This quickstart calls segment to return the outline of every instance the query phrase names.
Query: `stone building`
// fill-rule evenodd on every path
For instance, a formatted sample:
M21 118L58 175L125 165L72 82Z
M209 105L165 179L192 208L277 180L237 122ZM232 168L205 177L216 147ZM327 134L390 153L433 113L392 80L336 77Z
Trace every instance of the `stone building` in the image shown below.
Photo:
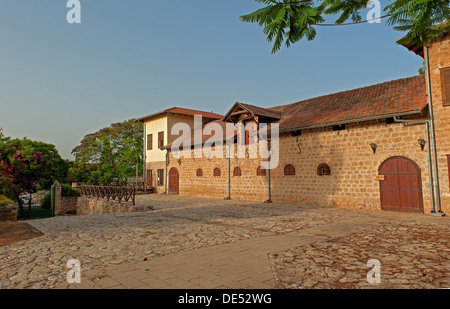
M148 187L153 187L155 191L160 193L165 192L165 167L167 151L161 148L166 144L171 143L179 136L172 134L173 125L177 123L183 123L187 125L189 130L194 129L194 115L202 116L202 123L198 124L201 126L213 120L222 119L221 115L212 113L176 107L173 107L162 111L138 118L137 120L144 124L144 160L145 164L144 173L145 180Z
M168 143L162 148L168 151L166 180L170 189L165 192L183 195L292 203L304 205L333 205L356 208L426 213L449 212L450 208L450 85L450 35L445 35L431 42L425 54L423 48L416 46L407 47L421 56L428 54L430 79L428 74L406 78L323 96L290 104L266 108L236 102L222 119L211 122L225 128L228 123L236 124L251 122L256 124L256 133L261 131L260 123L268 123L270 128L279 125L279 157L277 166L269 170L260 167L265 159L250 156L251 140L259 138L247 130L242 141L237 140L236 132L212 140L212 131L202 135L201 144L213 152L228 139L232 140L235 155L239 142L245 147L245 156L227 159L227 147L223 146L221 158L210 156L195 157L195 132L206 128L198 128L180 139L188 141L191 146L185 149L186 156L179 158L179 153L171 151L172 143ZM430 113L433 117L434 125L430 120ZM433 148L433 136L437 147Z

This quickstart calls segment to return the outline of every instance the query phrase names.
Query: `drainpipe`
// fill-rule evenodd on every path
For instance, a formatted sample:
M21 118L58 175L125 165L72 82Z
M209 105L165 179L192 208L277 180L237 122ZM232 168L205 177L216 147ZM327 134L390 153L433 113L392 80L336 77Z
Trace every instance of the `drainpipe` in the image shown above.
M167 187L167 183L168 167L168 158L169 156L167 148L166 151L166 161L165 166L166 164L165 173L164 189L165 188L164 194L168 195Z
M431 89L430 71L428 47L424 45L424 53L426 72L426 82L428 98L428 102L430 123L430 133L433 152L433 159L434 171L436 183L435 187L436 191L436 196L437 212L443 214L441 209L440 190L439 175L437 159L437 153L435 135L435 130L433 109L433 105Z
M424 124L426 129L426 137L427 149L428 161L429 179L430 185L430 189L431 209L432 207L431 213L432 215L436 213L435 210L435 204L433 184L433 172L432 167L431 152L430 141L429 134L430 136L429 123L426 121L412 120L408 120L398 119L395 115L393 118L395 122L402 123L407 123Z
M144 127L143 132L144 130L143 137L144 138L143 145L143 178L144 182L143 186L144 188L144 192L147 193L146 176L146 152L147 146L146 129L146 125L144 122Z
M268 138L267 140L268 144L268 155L269 153L267 164L268 162L267 176L268 174L268 200L264 202L266 203L272 203L271 196L271 172L270 165L271 155L270 157L271 146L270 141L272 141Z

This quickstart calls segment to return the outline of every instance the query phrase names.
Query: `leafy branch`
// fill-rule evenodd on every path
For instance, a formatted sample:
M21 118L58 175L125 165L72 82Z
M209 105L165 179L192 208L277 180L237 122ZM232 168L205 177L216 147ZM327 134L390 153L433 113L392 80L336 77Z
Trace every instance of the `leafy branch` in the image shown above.
M284 42L287 48L303 39L314 40L317 34L315 26L337 26L363 24L375 19L363 20L360 12L367 7L371 0L323 0L319 1L307 0L254 0L267 6L252 13L240 17L242 22L258 23L269 42L273 42L272 53L276 53L281 47ZM439 26L440 23L447 21L450 14L449 5L449 0L396 0L384 9L387 14L374 19L388 18L386 24L396 30L407 32L402 43L419 44L425 44L448 29L443 29L446 24ZM337 21L333 24L324 23L326 15L338 15Z

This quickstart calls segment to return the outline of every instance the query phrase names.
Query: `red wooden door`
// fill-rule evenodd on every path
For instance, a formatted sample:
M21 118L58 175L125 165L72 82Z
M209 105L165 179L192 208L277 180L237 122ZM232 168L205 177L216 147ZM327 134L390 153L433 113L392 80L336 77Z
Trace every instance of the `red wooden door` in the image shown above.
M178 194L179 192L179 174L178 170L174 167L170 169L169 174L169 193L174 193Z
M380 181L381 203L381 209L389 211L414 212L423 212L423 204L421 178L420 168L411 160L403 157L392 157L387 160L380 166L379 175L384 175L385 179Z

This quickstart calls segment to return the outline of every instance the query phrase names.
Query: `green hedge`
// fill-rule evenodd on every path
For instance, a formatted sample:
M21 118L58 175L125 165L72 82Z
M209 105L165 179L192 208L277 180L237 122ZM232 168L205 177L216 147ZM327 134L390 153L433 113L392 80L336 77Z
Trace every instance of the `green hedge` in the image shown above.
M70 185L66 184L62 184L62 189L61 193L62 197L79 197L80 195L80 193L76 190L73 189Z
M51 194L50 192L45 195L44 196L41 200L41 207L45 209L51 209Z

